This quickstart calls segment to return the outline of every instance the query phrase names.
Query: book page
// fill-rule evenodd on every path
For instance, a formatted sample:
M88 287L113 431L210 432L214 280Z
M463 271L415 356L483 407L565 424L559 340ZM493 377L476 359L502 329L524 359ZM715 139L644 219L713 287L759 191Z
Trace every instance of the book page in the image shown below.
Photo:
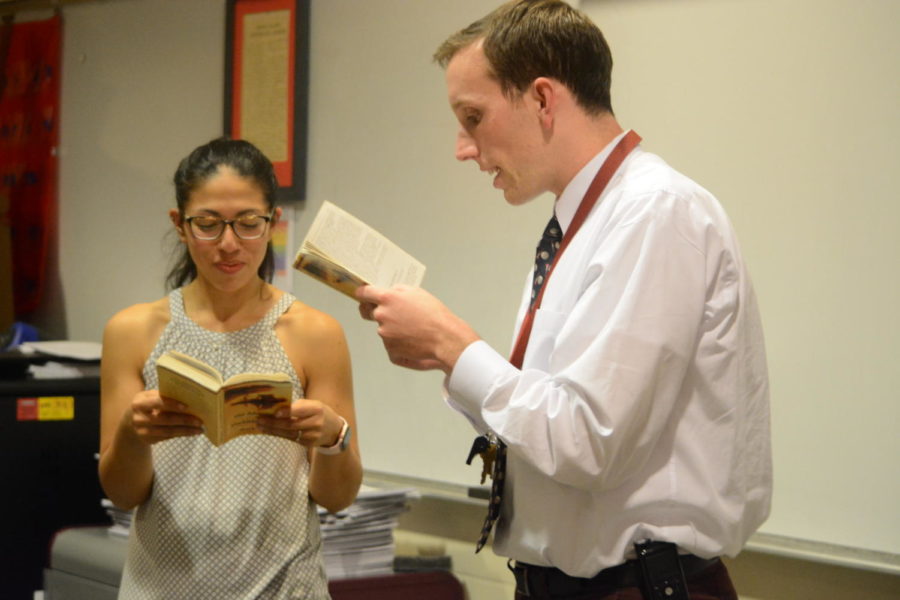
M311 226L300 251L316 254L342 266L365 282L382 287L389 287L399 284L419 286L424 277L425 266L371 227L329 202L325 201Z
M183 353L173 350L169 350L162 354L157 361L157 368L162 367L191 378L201 385L212 391L217 391L222 384L222 378L220 373L216 369L205 363L195 358Z
M161 396L174 399L188 406L188 411L203 421L205 434L212 444L217 445L221 444L221 404L218 393L222 382L221 374L213 367L195 358L181 352L170 350L160 356L156 365L159 384L159 391Z
M286 373L253 373L247 372L234 375L228 378L222 385L223 388L237 385L254 383L279 384L291 384L291 377Z
M219 426L220 402L218 394L183 373L173 370L161 364L163 356L157 364L157 371L159 382L159 392L161 396L179 401L188 406L188 411L203 421L206 435L214 445L219 445Z

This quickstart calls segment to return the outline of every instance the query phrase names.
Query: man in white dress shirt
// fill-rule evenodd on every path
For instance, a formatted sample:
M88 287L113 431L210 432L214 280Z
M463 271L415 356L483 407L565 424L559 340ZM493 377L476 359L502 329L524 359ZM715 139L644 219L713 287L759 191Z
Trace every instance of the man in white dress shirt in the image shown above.
M524 351L511 361L480 339L473 329L423 289L363 287L357 293L363 317L375 321L392 362L412 369L442 369L446 374L447 401L473 424L477 432L499 440L506 448L506 483L492 548L510 559L519 598L737 598L720 555L735 556L768 514L771 492L768 385L763 338L754 294L733 230L721 206L710 193L637 145L638 136L621 128L613 115L609 94L612 59L601 31L580 12L557 0L520 0L506 4L447 39L434 56L445 69L450 106L460 122L455 155L489 172L510 205L520 205L549 190L556 198L553 212L565 237L535 310L531 309L532 280L527 283L518 317ZM602 187L595 204L589 205L589 188Z

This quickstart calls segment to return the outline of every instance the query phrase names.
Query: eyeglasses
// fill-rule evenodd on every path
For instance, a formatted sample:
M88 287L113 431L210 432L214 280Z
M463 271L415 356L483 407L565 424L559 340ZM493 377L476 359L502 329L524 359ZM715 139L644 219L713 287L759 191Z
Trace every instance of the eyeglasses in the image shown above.
M265 235L273 215L264 215L248 214L229 221L219 217L207 215L192 216L184 219L188 224L192 234L196 239L206 241L218 240L223 234L226 226L230 226L237 237L243 240L253 240L258 239Z

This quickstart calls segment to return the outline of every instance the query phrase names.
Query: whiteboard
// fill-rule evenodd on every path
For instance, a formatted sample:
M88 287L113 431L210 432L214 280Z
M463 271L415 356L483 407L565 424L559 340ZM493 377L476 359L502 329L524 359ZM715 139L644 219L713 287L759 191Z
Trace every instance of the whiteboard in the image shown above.
M887 0L740 0L657 2L647 1L583 2L581 7L603 28L615 55L613 105L621 121L640 131L647 147L718 195L735 224L758 293L766 335L770 371L775 479L773 511L762 532L900 554L900 375L896 366L900 297L900 167L900 3Z

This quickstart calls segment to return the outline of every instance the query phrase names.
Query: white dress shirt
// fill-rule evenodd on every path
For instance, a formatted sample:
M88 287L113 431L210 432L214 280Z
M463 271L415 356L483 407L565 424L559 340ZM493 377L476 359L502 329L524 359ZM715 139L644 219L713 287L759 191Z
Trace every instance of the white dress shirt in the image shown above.
M494 542L495 553L527 563L556 567L573 576L590 577L633 556L632 543L645 538L676 543L682 551L705 557L736 554L769 513L771 489L768 383L763 337L756 301L732 227L717 200L707 191L638 146L627 158L554 268L537 313L521 371L482 340L466 348L447 381L448 403L466 415L478 432L492 431L508 445L507 482ZM555 212L565 232L590 182L614 146L617 138L581 170L558 199ZM531 285L529 273L519 312L517 330L527 311Z

